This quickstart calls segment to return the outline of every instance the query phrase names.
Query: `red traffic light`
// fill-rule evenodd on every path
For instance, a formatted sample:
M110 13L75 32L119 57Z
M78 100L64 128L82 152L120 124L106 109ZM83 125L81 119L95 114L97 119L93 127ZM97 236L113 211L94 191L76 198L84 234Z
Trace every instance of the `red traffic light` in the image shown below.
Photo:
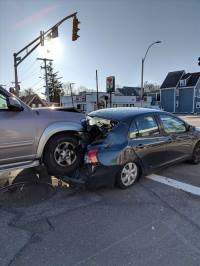
M76 41L80 36L79 37L78 32L80 29L78 27L78 26L80 23L78 19L76 18L78 17L74 17L73 22L72 37L72 41Z

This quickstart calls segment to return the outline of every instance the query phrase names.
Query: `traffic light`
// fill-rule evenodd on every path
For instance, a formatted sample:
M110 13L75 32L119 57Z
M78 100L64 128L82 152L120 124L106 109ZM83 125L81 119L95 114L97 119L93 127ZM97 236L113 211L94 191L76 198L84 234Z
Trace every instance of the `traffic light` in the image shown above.
M74 17L73 19L73 23L72 36L72 41L76 41L80 36L79 37L78 32L80 29L78 27L78 26L80 23L78 19L76 18L78 17Z
M198 64L200 67L200 56L198 59Z
M58 27L53 27L52 31L51 32L51 38L57 38L58 36Z

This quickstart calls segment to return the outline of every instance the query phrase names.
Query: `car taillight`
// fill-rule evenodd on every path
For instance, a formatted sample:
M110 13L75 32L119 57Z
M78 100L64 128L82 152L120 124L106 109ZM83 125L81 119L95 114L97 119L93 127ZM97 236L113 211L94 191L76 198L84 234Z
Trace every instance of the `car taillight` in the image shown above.
M93 164L97 164L98 163L97 154L97 150L95 149L93 150L89 150L87 154L87 163Z

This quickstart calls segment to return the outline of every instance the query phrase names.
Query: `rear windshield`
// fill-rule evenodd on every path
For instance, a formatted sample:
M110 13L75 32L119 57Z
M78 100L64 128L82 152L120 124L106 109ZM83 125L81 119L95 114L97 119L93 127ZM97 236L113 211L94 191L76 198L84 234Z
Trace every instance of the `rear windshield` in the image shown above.
M118 125L118 121L111 120L99 117L93 117L87 116L87 122L89 126L93 126L95 125L99 127L99 128L103 128L107 130L108 131L112 130L114 128Z

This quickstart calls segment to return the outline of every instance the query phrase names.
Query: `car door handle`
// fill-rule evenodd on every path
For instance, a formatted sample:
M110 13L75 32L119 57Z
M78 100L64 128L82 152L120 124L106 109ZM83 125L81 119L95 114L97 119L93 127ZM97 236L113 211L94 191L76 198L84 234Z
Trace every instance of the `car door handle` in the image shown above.
M141 149L145 148L144 147L144 145L142 144L138 144L136 147L136 148Z
M173 141L173 140L170 136L167 140L167 143L172 143Z

